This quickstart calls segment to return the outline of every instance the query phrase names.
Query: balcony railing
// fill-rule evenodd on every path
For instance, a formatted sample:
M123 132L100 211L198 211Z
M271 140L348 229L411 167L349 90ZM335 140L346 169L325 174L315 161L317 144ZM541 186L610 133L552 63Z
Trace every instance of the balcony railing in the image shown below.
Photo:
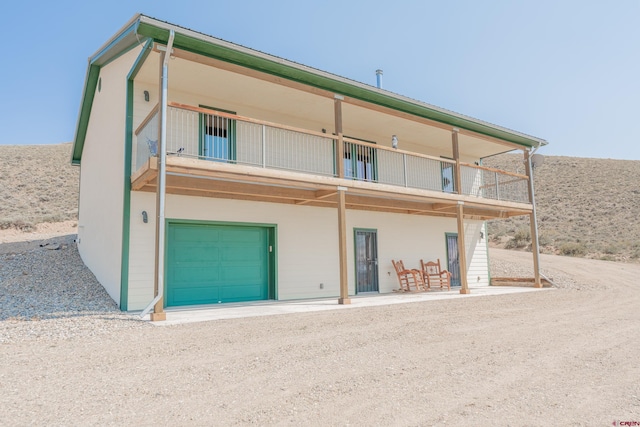
M167 154L196 158L204 160L292 171L325 176L337 176L336 154L337 136L296 128L208 109L170 103L167 115ZM461 167L461 185L455 182L455 161L381 146L368 142L345 137L343 158L344 178L447 193L459 193L467 196L528 203L527 176L464 163ZM159 108L155 108L141 124L135 132L132 157L132 169L137 171L151 157L157 154Z

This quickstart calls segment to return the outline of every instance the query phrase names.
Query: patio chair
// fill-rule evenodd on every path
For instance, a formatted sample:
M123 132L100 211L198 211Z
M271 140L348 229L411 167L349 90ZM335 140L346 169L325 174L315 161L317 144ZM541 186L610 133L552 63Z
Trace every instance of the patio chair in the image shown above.
M422 275L421 271L417 269L406 269L404 265L402 260L396 261L392 260L400 285L400 290L405 291L411 291L412 285L416 291L422 291L426 290L425 284Z
M422 260L420 260L423 279L427 287L430 291L432 285L435 286L439 286L442 291L446 285L448 290L450 290L451 285L451 273L446 270L442 270L440 264L439 258L436 262L431 261L426 263Z

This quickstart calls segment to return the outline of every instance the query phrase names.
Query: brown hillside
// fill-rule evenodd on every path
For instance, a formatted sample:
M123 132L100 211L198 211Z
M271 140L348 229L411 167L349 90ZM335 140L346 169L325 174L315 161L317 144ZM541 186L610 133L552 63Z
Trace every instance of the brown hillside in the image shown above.
M50 145L0 145L0 230L13 227L29 231L37 223L63 221L77 218L79 168L70 165L71 143Z
M600 259L638 262L640 255L640 222L636 219L640 208L640 161L562 157L545 157L544 164L535 170L535 186L541 250L546 253L581 256ZM520 217L501 221L489 222L489 234L496 245L509 247L530 247L529 224L528 217ZM484 160L483 165L502 168L513 171L524 172L523 155L507 154Z
M544 164L535 171L536 195L542 252L621 261L640 262L640 222L635 218L640 210L640 161L633 161L563 157L546 157ZM0 228L14 227L27 230L37 223L77 219L79 168L70 165L70 143L53 145L0 146ZM530 238L528 216L489 222L489 233L495 246L512 248L530 249ZM521 154L506 154L484 160L485 165L523 173L524 167Z

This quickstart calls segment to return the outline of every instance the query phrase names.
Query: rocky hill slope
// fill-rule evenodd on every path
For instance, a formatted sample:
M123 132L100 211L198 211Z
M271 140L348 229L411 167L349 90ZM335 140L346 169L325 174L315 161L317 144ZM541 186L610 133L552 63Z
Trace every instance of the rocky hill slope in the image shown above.
M0 229L15 228L27 231L32 229L36 224L44 222L58 222L77 218L79 174L79 168L70 165L71 143L51 145L0 145Z
M610 260L640 262L640 222L637 217L640 210L640 161L547 156L542 166L535 169L534 178L541 248L542 252ZM501 247L527 249L530 245L530 229L528 216L489 222L489 234L494 244ZM487 159L482 164L524 173L523 155L507 154Z

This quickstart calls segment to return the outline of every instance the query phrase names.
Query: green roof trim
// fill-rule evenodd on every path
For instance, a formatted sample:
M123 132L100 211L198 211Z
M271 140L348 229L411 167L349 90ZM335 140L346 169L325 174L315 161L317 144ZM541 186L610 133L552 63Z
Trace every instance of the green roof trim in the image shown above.
M106 55L103 51L111 49L122 49L125 42L130 41L129 33L133 28L136 36L143 38L148 37L160 43L167 43L171 29L175 30L174 47L241 66L342 95L455 127L516 144L525 148L548 144L545 140L524 134L436 107L399 95L335 75L231 43L200 33L142 15L138 15L113 40L111 44L102 49L100 56ZM73 161L79 163L84 137L82 131L86 132L86 125L80 120L74 146ZM93 100L84 94L80 119L84 118L85 104ZM115 56L118 52L109 52L109 57Z
M72 165L80 165L82 153L90 116L100 73L101 67L107 64L132 48L139 43L137 33L137 28L139 16L136 16L114 37L110 40L102 47L90 58L83 91L81 104L73 144L71 162Z
M100 67L95 65L90 64L87 72L79 116L76 128L76 133L74 139L71 164L79 165L88 126L88 123L97 86L100 71Z

